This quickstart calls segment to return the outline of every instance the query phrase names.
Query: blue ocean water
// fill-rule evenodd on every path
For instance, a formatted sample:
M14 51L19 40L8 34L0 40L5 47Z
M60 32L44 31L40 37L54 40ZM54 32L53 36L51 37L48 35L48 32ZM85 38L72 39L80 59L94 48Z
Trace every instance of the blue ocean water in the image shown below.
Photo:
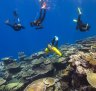
M52 39L55 35L59 37L59 46L62 44L69 43L73 43L77 40L92 36L96 35L96 11L95 13L96 5L96 0L47 0L48 3L47 4L50 8L47 10L46 17L43 23L44 29L40 30L35 30L35 28L31 27L30 26L30 22L37 18L38 18L40 9L39 1L37 0L1 0L0 3L0 58L7 56L12 56L17 58L17 53L24 50L25 54L29 55L33 53L37 52L44 49L47 45ZM22 30L17 32L8 26L4 24L4 21L9 18L12 22L14 18L12 12L16 9L19 15L21 22L26 28L27 29ZM83 14L82 15L82 20L89 23L91 26L91 27L90 31L86 32L75 31L77 30L75 29L76 25L73 21L73 19L78 17L78 15L77 8L80 7Z

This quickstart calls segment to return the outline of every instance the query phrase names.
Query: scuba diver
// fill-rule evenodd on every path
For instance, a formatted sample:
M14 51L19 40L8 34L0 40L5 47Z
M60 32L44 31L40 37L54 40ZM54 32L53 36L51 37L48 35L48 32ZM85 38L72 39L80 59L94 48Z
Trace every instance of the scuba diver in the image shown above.
M59 40L58 36L55 36L52 41L51 44L51 45L56 47L57 49L58 47L58 40Z
M82 32L88 31L90 28L89 24L88 23L86 24L82 22L81 17L82 12L81 12L80 8L78 8L79 16L78 14L78 19L76 20L74 19L73 21L77 23L76 30L80 30Z
M42 0L40 1L41 3L40 15L38 19L30 23L30 24L32 27L36 27L36 29L42 29L44 27L41 25L45 18L46 12L46 2L45 2Z
M52 52L58 54L56 55L62 56L62 53L59 51L58 46L58 38L59 37L55 36L52 41L52 42L48 44L48 46L45 50L46 53L48 53Z
M15 30L16 31L20 31L21 29L25 29L24 25L23 27L20 21L19 17L16 11L13 12L14 18L14 22L15 23L11 24L9 19L5 21L5 24L9 26Z

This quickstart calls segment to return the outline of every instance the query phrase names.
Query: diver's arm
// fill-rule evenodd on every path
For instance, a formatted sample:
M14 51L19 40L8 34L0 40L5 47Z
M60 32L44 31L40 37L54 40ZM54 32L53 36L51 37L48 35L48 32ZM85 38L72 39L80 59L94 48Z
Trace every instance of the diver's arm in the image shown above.
M80 16L82 13L79 7L78 6L78 12Z
M74 19L73 18L73 22L77 23L78 20Z
M17 20L18 20L18 24L19 23L21 22L19 16Z

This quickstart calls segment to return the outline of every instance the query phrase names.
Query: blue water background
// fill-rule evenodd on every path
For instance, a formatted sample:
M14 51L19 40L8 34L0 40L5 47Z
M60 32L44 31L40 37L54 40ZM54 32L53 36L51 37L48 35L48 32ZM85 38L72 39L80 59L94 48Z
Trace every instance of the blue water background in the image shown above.
M59 38L59 46L62 44L69 43L73 43L77 40L92 36L96 35L96 0L49 0L48 3L48 7L50 7L50 8L47 12L45 20L43 23L44 27L44 29L36 31L35 28L30 27L30 21L32 21L37 18L38 18L40 9L39 1L37 0L0 0L0 58L7 56L12 56L17 58L17 53L24 50L25 54L29 55L33 53L37 52L44 49L56 34ZM8 26L4 24L4 21L9 18L12 22L14 18L12 12L16 9L19 14L22 23L26 28L27 29L17 32L13 30L13 29ZM77 7L80 7L82 12L83 13L82 18L85 22L88 22L91 26L91 27L90 31L86 32L84 32L76 31L75 27L76 25L73 21L73 19L78 17Z

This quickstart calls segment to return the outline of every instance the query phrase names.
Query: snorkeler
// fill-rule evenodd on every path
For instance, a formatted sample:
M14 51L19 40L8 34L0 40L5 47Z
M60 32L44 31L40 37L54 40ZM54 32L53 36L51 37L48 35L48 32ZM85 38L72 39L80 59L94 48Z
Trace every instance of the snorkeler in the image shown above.
M21 29L25 29L24 25L23 27L20 21L19 17L16 11L13 12L14 18L14 22L15 23L11 24L9 19L5 21L5 24L9 26L15 30L16 31L20 31Z
M78 29L83 32L86 31L88 31L90 28L89 24L86 24L82 22L81 17L82 12L81 12L80 8L78 8L79 16L78 14L78 19L76 20L74 19L73 21L77 23L76 30L78 30Z
M42 29L44 27L41 25L45 18L46 12L46 2L45 2L42 0L41 0L41 4L40 15L38 19L30 23L30 24L32 27L36 27L36 29Z
M48 53L52 52L60 56L62 56L62 54L58 48L58 38L59 37L55 36L52 41L52 42L48 44L47 48L45 50L46 53Z

